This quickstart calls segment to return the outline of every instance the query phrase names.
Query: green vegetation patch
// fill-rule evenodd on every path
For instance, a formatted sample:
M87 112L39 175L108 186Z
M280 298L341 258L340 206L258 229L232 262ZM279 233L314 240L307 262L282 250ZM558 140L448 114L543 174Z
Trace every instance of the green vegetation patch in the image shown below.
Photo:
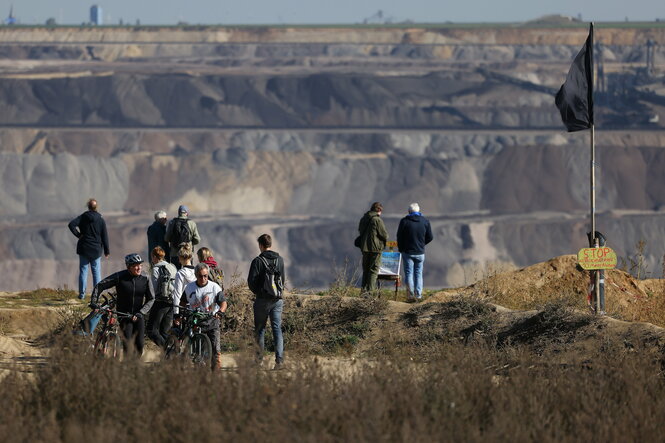
M352 298L331 297L323 299L310 301L303 303L288 303L283 322L285 334L285 346L294 351L319 355L342 354L350 354L354 352L358 345L371 331L379 316L385 312L389 303L385 300L374 298Z
M7 308L25 306L57 306L68 305L77 300L77 295L76 291L67 289L60 289L40 288L33 291L26 291L14 294L10 294L0 297L0 307L5 307Z

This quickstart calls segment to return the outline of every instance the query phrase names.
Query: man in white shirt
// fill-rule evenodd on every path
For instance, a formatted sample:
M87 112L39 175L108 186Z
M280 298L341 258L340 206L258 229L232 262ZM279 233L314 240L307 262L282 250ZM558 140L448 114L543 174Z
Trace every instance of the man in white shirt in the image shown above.
M185 288L184 293L188 306L192 310L210 313L216 316L201 323L202 331L206 333L212 342L215 354L213 361L213 369L221 369L221 363L220 319L224 314L227 308L227 302L222 289L218 284L209 280L209 267L204 263L199 263L195 269L196 281L187 284Z

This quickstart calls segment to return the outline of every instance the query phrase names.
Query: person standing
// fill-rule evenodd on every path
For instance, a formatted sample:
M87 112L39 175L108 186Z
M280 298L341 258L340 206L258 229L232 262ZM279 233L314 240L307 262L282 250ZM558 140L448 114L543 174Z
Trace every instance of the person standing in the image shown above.
M397 237L398 249L401 254L404 267L404 271L407 290L407 301L422 301L422 296L423 282L422 273L425 256L425 245L431 242L433 238L430 222L421 214L419 204L417 203L411 203L408 209L409 214L401 219L397 232Z
M206 247L202 247L197 250L197 256L200 263L204 263L209 266L210 273L209 280L214 282L224 289L223 281L224 277L223 271L213 256L212 251Z
M87 211L69 222L68 227L72 234L78 238L77 247L76 251L79 256L79 293L78 298L84 301L86 292L88 267L91 266L93 278L93 285L97 285L101 279L101 257L103 253L106 258L110 257L108 235L106 225L104 220L97 210L98 206L96 199L92 198L87 201Z
M166 254L164 261L170 262L169 246L165 239L166 231L167 215L165 211L161 210L154 214L155 221L147 228L148 248L148 255L150 258L155 247L159 246Z
M273 240L269 234L262 234L257 240L260 253L251 263L247 281L250 290L256 296L253 304L255 340L258 348L257 356L260 363L263 359L264 347L264 339L266 323L269 317L271 325L275 350L275 369L279 369L283 366L284 354L283 337L281 328L283 307L284 273L284 263L282 257L276 252L271 250Z
M178 257L178 252L182 243L188 243L191 251L194 245L199 244L200 238L197 226L195 222L188 219L188 207L182 204L178 209L178 216L170 221L167 226L164 238L170 245L170 249L169 254L171 258L171 263L175 264L178 269L180 269L180 265Z
M374 202L371 206L370 210L364 214L359 223L359 246L362 252L362 264L363 274L361 292L365 293L377 290L377 281L379 269L381 261L381 254L386 245L388 238L388 234L382 219L380 218L383 208L380 202Z
M159 245L152 250L151 257L151 267L150 276L155 294L155 301L151 309L147 326L148 336L160 347L164 347L173 322L173 302L172 298L176 273L177 271L174 265L165 261L165 252Z
M145 318L149 313L154 302L154 292L151 280L141 273L143 260L139 254L133 253L125 257L126 270L117 272L100 281L95 287L91 296L90 308L99 309L98 300L103 291L112 288L116 288L116 308L118 312L128 314L131 316L120 318L120 327L124 334L123 346L126 353L129 349L129 345L133 340L135 349L140 357L144 349Z
M192 251L190 246L185 243L180 248L177 255L180 267L176 274L172 296L174 308L174 314L179 314L179 305L184 304L185 300L182 300L182 296L186 285L196 280L195 272L195 268L192 264Z

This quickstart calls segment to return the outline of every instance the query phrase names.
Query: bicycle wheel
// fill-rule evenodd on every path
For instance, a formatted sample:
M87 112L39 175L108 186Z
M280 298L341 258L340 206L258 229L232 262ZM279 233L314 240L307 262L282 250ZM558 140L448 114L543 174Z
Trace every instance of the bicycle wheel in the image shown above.
M166 341L165 348L165 359L167 360L176 358L182 355L182 351L181 340L174 334L170 334Z
M122 360L123 356L123 351L122 340L120 336L114 332L110 332L107 337L106 356L113 359Z
M208 336L198 332L188 339L187 347L187 351L193 363L197 364L206 365L210 364L212 356L212 345Z
M122 340L118 334L114 332L109 332L107 333L102 333L95 345L96 354L101 357L111 358L121 360L123 356Z

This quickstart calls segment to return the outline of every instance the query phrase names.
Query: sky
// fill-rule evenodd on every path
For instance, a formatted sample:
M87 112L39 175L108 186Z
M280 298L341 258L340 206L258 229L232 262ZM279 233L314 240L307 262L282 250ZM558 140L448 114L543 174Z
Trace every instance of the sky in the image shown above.
M555 1L533 0L469 0L459 1L437 0L237 0L104 0L96 1L74 0L0 0L0 17L7 17L12 4L14 8L14 15L21 24L42 24L49 18L54 18L58 24L78 24L89 21L89 9L94 3L102 7L105 24L118 24L120 19L125 23L135 24L137 19L143 24L175 24L182 21L192 24L347 24L361 23L381 10L383 18L398 22L409 20L423 23L440 23L449 21L458 23L479 22L523 22L549 14L561 14L581 18L585 21L652 21L658 18L665 22L665 5L662 0L559 0Z

